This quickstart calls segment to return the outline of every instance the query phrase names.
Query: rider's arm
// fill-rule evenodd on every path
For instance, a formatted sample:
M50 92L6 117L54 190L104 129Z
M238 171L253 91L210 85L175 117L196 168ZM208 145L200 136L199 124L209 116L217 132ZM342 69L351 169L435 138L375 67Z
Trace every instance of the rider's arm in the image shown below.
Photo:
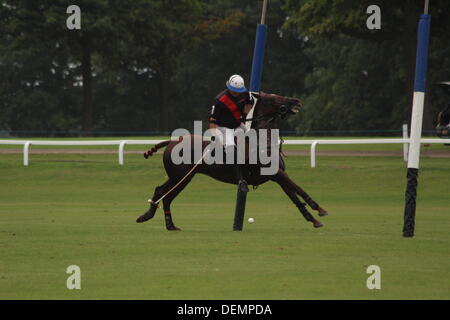
M209 127L211 130L212 135L215 135L216 130L217 126L217 124L215 123L211 123L210 121Z
M223 144L223 138L222 134L218 128L218 126L216 123L212 123L210 122L209 126L211 130L211 140L214 141L218 141L218 142Z
M220 111L220 107L218 103L215 104L211 106L211 110L209 116L210 129L211 128L213 128L217 127L217 121L220 115L219 116ZM213 127L210 125L214 125Z
M220 105L217 103L211 107L211 111L209 117L209 127L211 130L212 137L217 135L217 130L218 124L217 126L217 121L220 115L219 116L220 110Z

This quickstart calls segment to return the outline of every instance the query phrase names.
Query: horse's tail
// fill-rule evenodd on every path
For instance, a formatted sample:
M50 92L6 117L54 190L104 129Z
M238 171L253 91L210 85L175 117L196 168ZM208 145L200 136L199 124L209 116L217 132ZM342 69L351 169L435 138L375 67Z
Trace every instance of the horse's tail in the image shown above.
M153 155L158 150L167 146L171 141L172 140L167 140L159 143L154 146L148 151L144 153L144 157L147 159L148 157Z

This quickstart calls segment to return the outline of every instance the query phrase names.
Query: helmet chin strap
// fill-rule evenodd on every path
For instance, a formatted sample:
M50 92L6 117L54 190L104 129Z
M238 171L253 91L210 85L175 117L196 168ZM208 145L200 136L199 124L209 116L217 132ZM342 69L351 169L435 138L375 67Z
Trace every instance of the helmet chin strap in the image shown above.
M254 94L257 92L249 92L250 97L254 100L253 105L250 111L248 112L247 117L249 119L253 119L253 115L256 104L257 104L258 99ZM245 122L245 127L246 125L247 130L251 129L252 124L252 120Z

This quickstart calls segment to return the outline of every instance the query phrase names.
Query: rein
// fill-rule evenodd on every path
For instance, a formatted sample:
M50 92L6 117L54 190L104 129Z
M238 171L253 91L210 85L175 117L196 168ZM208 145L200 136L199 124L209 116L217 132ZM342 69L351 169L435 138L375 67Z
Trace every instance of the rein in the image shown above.
M286 113L281 111L278 111L274 113L266 114L262 115L255 118L250 118L245 120L246 122L249 121L255 121L269 119L265 124L264 127L267 127L268 124L277 118L285 118L283 117L287 114ZM284 142L283 136L282 138L280 135L279 140L279 150L282 156L286 156L285 155L282 149L282 146ZM255 187L254 185L254 189L256 189Z
M255 121L267 119L271 119L271 121L280 115L278 114L280 113L274 113L274 114L272 117L271 114L265 114L255 118L249 118L247 119L246 117L245 121Z

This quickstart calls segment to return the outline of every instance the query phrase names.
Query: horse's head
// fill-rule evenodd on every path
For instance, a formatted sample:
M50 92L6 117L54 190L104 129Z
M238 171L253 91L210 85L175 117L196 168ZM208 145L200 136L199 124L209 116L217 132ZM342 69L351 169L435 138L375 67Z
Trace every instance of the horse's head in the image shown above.
M261 128L274 128L275 120L279 118L283 119L289 115L295 114L299 111L302 106L301 101L297 98L281 96L274 94L268 94L263 92L257 93L259 94L254 94L258 101L253 116L253 123L252 127L256 129Z

